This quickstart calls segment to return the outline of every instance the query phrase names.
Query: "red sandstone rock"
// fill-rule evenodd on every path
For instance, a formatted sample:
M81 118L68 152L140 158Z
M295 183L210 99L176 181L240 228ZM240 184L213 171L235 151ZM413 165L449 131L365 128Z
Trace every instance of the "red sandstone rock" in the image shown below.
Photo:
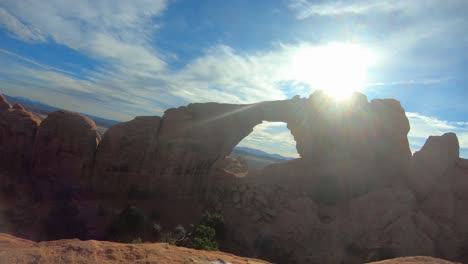
M0 234L0 263L32 263L39 259L43 264L54 263L149 263L174 264L192 263L215 264L227 263L238 264L253 264L270 263L265 261L237 256L221 252L197 250L174 246L162 243L125 244L115 243L104 241L82 241L75 239L53 241L36 243L4 234ZM399 263L412 264L456 264L456 263L428 257L406 257L404 258L375 262L375 264L395 264Z
M137 117L131 121L118 124L108 129L99 145L97 150L92 173L94 189L99 192L114 194L127 194L131 191L138 192L149 192L155 189L161 185L155 172L157 160L156 154L157 146L157 136L161 118L156 116L150 116L146 117Z
M248 255L269 256L282 263L295 260L301 263L361 263L393 254L397 256L419 254L435 255L442 254L448 258L465 260L464 250L468 217L468 174L464 161L459 159L458 139L452 134L430 138L422 150L411 157L407 136L409 123L399 102L392 100L374 100L369 103L364 95L356 94L348 103L338 104L322 93L317 92L307 99L298 98L247 105L218 104L214 103L194 104L166 111L163 117L139 117L134 120L117 125L108 130L96 151L98 137L94 122L79 114L63 111L52 113L41 125L37 134L34 151L34 178L39 188L56 190L65 187L86 188L89 175L92 179L95 193L105 193L109 196L126 195L131 191L151 193L158 197L157 202L171 208L159 211L166 215L179 213L188 222L197 220L197 213L184 213L186 208L212 208L223 213L228 227L225 245L228 250ZM285 121L294 137L301 158L280 164L274 164L240 179L222 167L225 156L262 121ZM6 110L1 111L0 123L5 121L6 113L25 113L19 109L10 109L8 102L0 100ZM12 134L1 129L5 144Z
M83 174L84 166L92 161L98 143L100 139L94 121L80 114L63 110L50 113L48 116L41 124L38 131L34 148L33 169L34 178L37 184L43 188L55 190L63 188L82 188L87 184Z
M4 106L3 111L0 111L0 167L5 169L17 171L18 173L27 171L30 167L32 158L32 152L38 127L41 121L38 117L27 111L21 108L11 108L11 106L1 94L0 97L0 105Z

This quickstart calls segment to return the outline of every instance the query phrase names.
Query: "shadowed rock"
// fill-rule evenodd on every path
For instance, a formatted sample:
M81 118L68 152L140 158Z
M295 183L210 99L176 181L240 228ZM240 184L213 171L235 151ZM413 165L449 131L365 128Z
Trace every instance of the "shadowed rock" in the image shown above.
M152 117L137 117L131 121L118 124L107 130L102 139L97 150L92 173L94 175L93 179L93 188L98 191L113 194L118 193L127 194L132 190L138 190L146 193L154 189L152 186L159 186L160 184L152 181L157 179L155 172L157 141L157 134L161 118L156 116Z
M32 152L38 127L41 121L38 117L27 111L23 108L13 107L7 102L4 96L0 94L0 166L3 168L21 173L27 171L30 167L32 159Z
M92 161L97 146L100 139L94 121L80 114L72 112L61 110L49 114L47 118L42 122L37 133L36 142L34 149L33 164L34 162L33 174L37 184L45 189L81 188L87 185L86 180L83 175L83 170L84 166Z

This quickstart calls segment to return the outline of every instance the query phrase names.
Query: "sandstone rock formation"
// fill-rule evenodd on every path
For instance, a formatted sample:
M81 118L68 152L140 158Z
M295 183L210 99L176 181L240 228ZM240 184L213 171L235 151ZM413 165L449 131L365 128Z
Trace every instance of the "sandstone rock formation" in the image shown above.
M36 116L28 112L23 108L16 105L13 107L7 102L4 96L0 95L0 167L3 169L12 170L21 173L27 171L30 167L32 159L32 154L37 130L41 120Z
M62 110L51 113L41 124L38 130L34 147L33 168L33 176L36 183L40 188L58 190L65 188L79 189L87 186L89 183L83 174L85 165L91 163L100 138L95 125L94 121L80 114Z
M151 186L158 186L161 184L153 181L157 179L155 171L158 129L160 125L160 117L137 117L131 121L118 124L108 129L98 147L93 165L93 189L100 192L114 194L118 193L127 194L132 190L137 190L141 192L148 192L155 189Z
M223 213L227 230L222 246L225 250L242 255L262 258L281 263L360 263L400 256L427 255L468 262L468 161L459 158L459 143L455 134L430 137L422 149L412 157L407 137L410 127L400 102L390 99L368 101L365 95L356 94L346 103L337 103L321 92L316 92L309 97L244 105L208 103L195 104L167 110L162 117L138 117L110 128L100 142L94 122L79 114L66 111L52 112L43 122L19 106L13 107L0 96L0 165L2 169L19 162L31 164L19 167L31 167L30 178L35 188L49 193L65 188L74 188L78 201L80 213L96 235L105 223L95 223L97 203L116 212L130 201L146 208L157 209L168 224L188 224L196 222L204 209ZM264 121L285 122L293 135L300 158L245 173L237 160L226 157L238 143Z

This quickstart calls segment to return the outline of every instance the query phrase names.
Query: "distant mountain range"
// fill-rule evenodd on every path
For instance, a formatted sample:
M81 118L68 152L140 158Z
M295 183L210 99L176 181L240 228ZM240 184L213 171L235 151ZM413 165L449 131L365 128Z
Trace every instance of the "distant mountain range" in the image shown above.
M273 154L265 152L261 150L251 148L247 147L242 147L238 146L233 149L239 152L244 152L249 154L252 155L274 159L284 161L286 161L294 159L295 158L290 157L286 157L278 154Z
M22 97L16 97L10 96L3 94L9 102L13 104L18 103L28 109L28 110L38 114L46 115L51 112L63 109L55 107L43 103L26 98ZM90 118L95 121L97 125L103 127L108 128L120 122L121 121L112 120L99 117L83 113L80 113Z

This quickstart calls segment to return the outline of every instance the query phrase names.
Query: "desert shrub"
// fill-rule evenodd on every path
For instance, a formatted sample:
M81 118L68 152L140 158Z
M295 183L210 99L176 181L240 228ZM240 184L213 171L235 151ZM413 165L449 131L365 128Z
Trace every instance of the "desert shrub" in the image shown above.
M110 231L112 239L123 242L130 242L137 238L140 238L144 235L146 218L144 213L139 209L133 206L126 208L120 212L113 221L110 228Z
M192 231L188 233L184 230L186 229L179 225L174 231L173 237L176 238L176 245L206 250L218 250L218 240L224 239L224 235L225 229L223 216L219 214L215 213L205 213L197 225L192 226Z
M183 239L186 235L186 231L184 227L180 224L176 226L173 233L175 239L179 240Z
M46 235L47 239L52 240L68 238L78 238L85 239L87 234L87 229L85 223L79 216L79 210L76 204L71 200L71 195L63 192L61 192L56 195L57 200L54 205L50 210L48 216L44 222Z
M197 249L208 250L218 250L218 245L216 241L215 242L215 237L216 233L214 228L203 225L198 225L194 231L193 244L193 248Z
M213 228L215 231L215 237L220 240L224 239L225 231L224 219L222 215L218 213L212 213L206 212L203 216L199 224L200 225L202 225Z

